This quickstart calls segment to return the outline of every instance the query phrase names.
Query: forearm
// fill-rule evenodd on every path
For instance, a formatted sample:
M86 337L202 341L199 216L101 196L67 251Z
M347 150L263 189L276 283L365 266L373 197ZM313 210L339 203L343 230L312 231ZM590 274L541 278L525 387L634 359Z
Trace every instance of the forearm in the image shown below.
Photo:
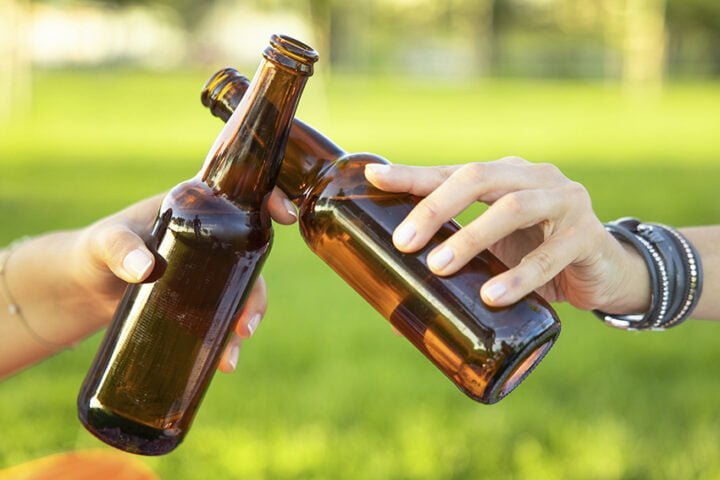
M697 319L720 320L720 225L715 226L693 227L681 229L681 231L697 249L702 262L704 274L703 291L692 317Z
M15 247L5 264L4 280L13 302L20 309L20 315L9 312L7 292L0 297L0 379L59 351L85 337L100 326L99 322L88 321L92 314L97 315L97 303L87 297L77 285L72 274L72 251L77 232L58 232L34 238Z

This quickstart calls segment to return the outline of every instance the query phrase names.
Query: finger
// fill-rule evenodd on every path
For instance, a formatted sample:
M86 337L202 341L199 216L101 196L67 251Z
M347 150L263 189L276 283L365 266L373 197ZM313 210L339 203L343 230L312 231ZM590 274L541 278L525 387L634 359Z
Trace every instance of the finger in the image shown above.
M234 333L232 333L221 358L218 368L222 373L231 373L236 370L240 349L242 345L242 341L239 336Z
M499 307L512 304L531 292L543 286L549 282L571 263L577 257L581 247L580 235L566 234L552 237L525 257L517 266L497 276L485 283L481 289L481 297L486 304Z
M453 235L428 254L428 266L435 274L448 275L455 273L479 253L516 231L536 225L547 220L554 220L562 216L568 206L565 198L555 189L549 190L522 190L503 196L476 219Z
M413 252L423 247L444 223L463 211L477 199L489 203L510 192L554 186L560 179L551 168L545 168L538 165L516 165L498 161L485 163L471 163L459 168L431 193L418 204L394 232L393 239L395 245L400 251Z
M247 300L240 313L238 322L236 328L236 333L242 338L249 338L255 333L267 309L267 290L265 282L261 274L258 278L249 295Z
M275 187L268 202L268 208L273 219L280 224L287 225L294 223L297 219L297 215L295 207L284 192L277 187Z
M447 166L421 167L398 165L368 164L365 168L365 176L375 187L388 192L401 192L419 196L426 196L446 180L459 166Z
M95 261L106 266L118 277L127 282L132 283L141 282L147 278L153 270L155 263L155 258L146 246L141 237L132 231L127 226L115 224L104 228L94 237L91 249L91 253Z

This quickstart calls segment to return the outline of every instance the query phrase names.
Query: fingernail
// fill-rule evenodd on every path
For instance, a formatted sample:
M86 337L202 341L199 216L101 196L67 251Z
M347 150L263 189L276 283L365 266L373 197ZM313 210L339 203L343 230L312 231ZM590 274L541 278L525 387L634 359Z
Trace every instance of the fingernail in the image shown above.
M365 168L369 170L375 174L381 174L379 175L387 174L391 170L391 166L390 165L380 164L368 164Z
M393 238L394 243L398 246L404 247L408 246L416 234L416 228L412 222L408 222L401 225L394 231Z
M247 327L250 334L252 336L256 330L262 318L261 314L255 314L251 319L248 324Z
M126 255L123 261L123 268L135 278L138 280L144 278L151 266L153 261L152 257L146 252L140 249L135 249Z
M297 218L297 214L294 206L292 202L288 199L284 199L284 204L287 210L287 212L295 218Z
M496 301L506 293L507 289L504 283L499 282L495 282L483 290L484 296L492 302Z
M231 348L229 354L228 362L230 366L233 371L236 369L238 360L240 347L238 343L234 343Z
M454 258L454 254L452 250L447 247L443 247L438 251L432 254L428 260L428 264L430 268L436 271L440 271L444 269Z

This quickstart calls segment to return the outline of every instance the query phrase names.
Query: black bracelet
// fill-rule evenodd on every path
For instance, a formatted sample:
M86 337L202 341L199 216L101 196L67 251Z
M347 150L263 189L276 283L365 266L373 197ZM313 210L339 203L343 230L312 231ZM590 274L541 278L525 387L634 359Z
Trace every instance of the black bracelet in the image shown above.
M618 221L605 224L606 230L619 240L629 244L635 248L642 257L647 267L650 278L651 291L650 308L645 314L612 315L598 310L592 312L607 324L616 328L631 330L647 329L656 322L662 300L662 285L659 272L661 260L658 253L652 248L646 240L635 235L629 228Z
M631 244L641 255L648 269L651 287L651 300L649 310L643 314L631 315L613 315L599 311L593 312L607 324L619 328L630 330L663 330L679 324L689 318L699 299L702 289L702 267L698 253L689 241L678 231L668 226L652 223L643 223L633 218L624 218L605 225L606 229L619 240Z

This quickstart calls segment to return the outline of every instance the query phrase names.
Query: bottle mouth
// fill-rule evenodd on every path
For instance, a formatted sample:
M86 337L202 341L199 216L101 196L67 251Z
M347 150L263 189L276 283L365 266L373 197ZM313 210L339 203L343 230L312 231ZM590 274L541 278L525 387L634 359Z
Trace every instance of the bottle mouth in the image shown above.
M230 95L236 95L233 91L241 90L240 96L244 95L250 83L249 79L240 73L235 68L227 67L216 72L207 82L202 89L201 94L201 101L204 106L209 108L214 116L221 118L226 121L232 113L232 109L226 105L231 99L226 97Z
M271 36L270 44L265 50L263 54L268 60L299 73L309 76L312 75L314 70L313 65L319 59L319 55L313 48L302 42L286 35L275 34Z

